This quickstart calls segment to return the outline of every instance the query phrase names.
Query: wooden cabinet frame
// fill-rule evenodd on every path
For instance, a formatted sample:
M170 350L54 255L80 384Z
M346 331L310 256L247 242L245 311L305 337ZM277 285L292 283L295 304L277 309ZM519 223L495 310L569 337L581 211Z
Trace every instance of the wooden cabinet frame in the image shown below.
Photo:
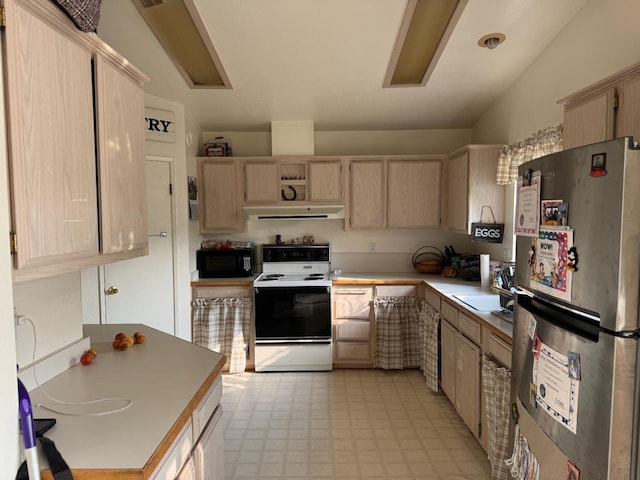
M341 157L294 157L290 158L274 157L237 158L236 161L244 164L244 204L273 205L339 204L344 202L344 185L343 162Z
M624 136L633 136L636 141L640 138L640 62L622 70L566 97L558 101L564 108L563 131L563 149L568 149Z
M5 0L6 24L4 35L8 134L15 281L31 280L147 254L147 226L144 130L141 120L144 116L144 83L149 79L95 35L79 31L54 3L43 0Z
M441 214L442 163L445 157L441 155L408 155L406 156L372 156L350 157L348 163L348 205L345 229L372 229L403 228L440 229Z

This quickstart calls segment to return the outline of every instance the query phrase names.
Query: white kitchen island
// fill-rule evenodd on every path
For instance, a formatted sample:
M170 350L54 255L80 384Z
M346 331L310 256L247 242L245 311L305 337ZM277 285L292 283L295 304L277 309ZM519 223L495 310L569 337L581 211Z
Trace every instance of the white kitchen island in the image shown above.
M64 405L51 401L37 388L30 392L35 418L57 418L57 424L45 435L54 442L71 469L75 480L142 479L223 479L223 433L220 402L222 392L221 371L226 358L222 355L140 324L120 324L116 325L84 325L84 335L91 338L91 346L99 352L91 365L76 364L42 385L46 393L53 398L70 402L84 402L97 399L114 398L119 399L96 404ZM112 345L115 335L120 332L130 335L138 330L147 336L145 344L135 345L126 351L113 350ZM133 404L121 411L104 415L86 415L125 406L129 400ZM53 478L40 451L42 474L44 480ZM58 414L36 405L41 404L72 415Z

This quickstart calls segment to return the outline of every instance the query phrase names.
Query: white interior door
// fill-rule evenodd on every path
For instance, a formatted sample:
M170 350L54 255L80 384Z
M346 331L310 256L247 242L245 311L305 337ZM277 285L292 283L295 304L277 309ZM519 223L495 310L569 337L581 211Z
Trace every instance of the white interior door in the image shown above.
M105 322L109 324L126 323L141 323L175 336L174 281L172 204L170 189L171 179L171 159L163 159L159 157L146 157L149 234L149 255L110 264L104 266L103 290L104 298Z

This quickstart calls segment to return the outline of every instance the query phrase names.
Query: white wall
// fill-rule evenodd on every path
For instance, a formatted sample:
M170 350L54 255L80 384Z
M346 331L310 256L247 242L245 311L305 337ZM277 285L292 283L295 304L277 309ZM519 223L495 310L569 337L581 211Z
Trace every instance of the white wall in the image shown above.
M504 143L509 144L519 141L544 128L560 124L563 119L563 108L557 101L630 65L640 62L640 30L637 25L640 14L640 3L636 0L591 0L586 4L507 92L482 117L473 128L473 143Z
M471 129L441 129L439 130L405 130L383 131L314 131L314 138L315 155L320 156L349 155L361 155L448 154L470 143L471 139ZM244 132L226 131L222 132L204 131L201 135L201 145L221 135L231 141L233 150L233 155L237 157L248 156L271 156L271 132ZM204 151L201 147L199 154L204 156Z
M35 356L36 361L82 338L82 301L80 287L80 272L74 272L66 274L27 282L16 283L13 287L14 303L17 313L25 315L32 320L35 327L37 342ZM33 332L29 324L17 327L17 337L16 344L18 365L22 368L32 363L34 342Z
M411 262L412 254L423 246L431 245L443 250L445 245L453 244L459 252L471 252L471 243L468 236L429 230L403 229L371 231L344 231L344 220L257 220L247 222L247 232L233 235L204 235L200 238L212 238L242 241L253 241L257 244L274 243L276 234L280 234L283 241L288 242L297 237L301 242L304 235L313 235L316 243L330 243L332 252L332 269L340 269L346 272L413 272L414 270ZM369 253L369 243L375 243L376 254Z

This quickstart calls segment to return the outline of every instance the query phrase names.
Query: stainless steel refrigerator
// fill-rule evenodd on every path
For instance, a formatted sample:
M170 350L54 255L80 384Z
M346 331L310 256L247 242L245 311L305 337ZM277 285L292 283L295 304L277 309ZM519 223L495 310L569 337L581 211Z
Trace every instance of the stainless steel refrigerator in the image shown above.
M587 480L634 480L638 479L639 381L638 358L640 271L640 151L631 138L620 138L541 157L520 166L516 206L516 284L518 291L514 312L512 381L512 399L518 415L518 427L529 453L537 459L540 479L574 479Z

